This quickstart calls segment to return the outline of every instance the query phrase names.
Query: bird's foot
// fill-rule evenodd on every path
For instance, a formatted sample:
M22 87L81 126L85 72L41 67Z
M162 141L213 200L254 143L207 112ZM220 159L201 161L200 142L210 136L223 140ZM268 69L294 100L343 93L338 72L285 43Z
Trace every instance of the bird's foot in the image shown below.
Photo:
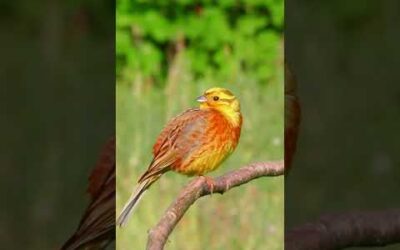
M214 191L214 189L215 183L213 178L206 176L202 176L204 175L200 176L204 178L207 185L210 191L211 196L212 195Z

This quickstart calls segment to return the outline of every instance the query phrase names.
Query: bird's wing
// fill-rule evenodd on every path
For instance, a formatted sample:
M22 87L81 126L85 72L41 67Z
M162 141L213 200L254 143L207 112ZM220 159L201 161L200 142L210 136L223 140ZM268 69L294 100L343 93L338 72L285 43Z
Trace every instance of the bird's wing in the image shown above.
M98 162L93 170L89 179L89 184L88 191L91 196L91 201L82 217L77 229L70 239L63 245L62 250L82 249L85 247L93 247L93 249L103 249L99 247L106 245L115 238L115 139L111 138L104 148Z
M207 120L208 112L203 110L195 109L189 109L171 120L165 127L160 134L153 148L154 157L148 169L139 180L139 182L150 177L167 171L172 164L175 164L180 161L191 152L201 146L203 140L206 134L208 124Z
M93 200L97 196L108 177L110 172L115 171L115 137L112 137L103 148L99 159L96 164L95 168L92 171L89 178L88 192Z

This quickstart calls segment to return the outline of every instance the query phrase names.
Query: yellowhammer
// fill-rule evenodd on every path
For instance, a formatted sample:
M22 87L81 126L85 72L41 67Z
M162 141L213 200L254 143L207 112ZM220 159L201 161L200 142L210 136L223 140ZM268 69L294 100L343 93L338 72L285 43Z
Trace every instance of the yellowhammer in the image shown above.
M239 102L233 94L229 90L222 88L210 88L202 95L196 99L200 103L200 107L195 109L189 109L171 120L165 127L159 135L153 148L153 158L146 172L139 178L137 187L124 207L117 221L118 226L123 226L126 222L132 210L147 189L166 172L170 170L186 175L191 176L196 175L201 176L216 169L234 150L237 146L241 131L242 119Z

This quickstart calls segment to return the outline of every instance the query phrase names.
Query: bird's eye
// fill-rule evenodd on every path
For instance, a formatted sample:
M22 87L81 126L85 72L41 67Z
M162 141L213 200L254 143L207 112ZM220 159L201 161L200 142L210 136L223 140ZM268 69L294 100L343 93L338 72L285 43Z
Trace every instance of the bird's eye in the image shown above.
M219 97L218 96L214 96L213 99L214 101L218 101L219 99Z

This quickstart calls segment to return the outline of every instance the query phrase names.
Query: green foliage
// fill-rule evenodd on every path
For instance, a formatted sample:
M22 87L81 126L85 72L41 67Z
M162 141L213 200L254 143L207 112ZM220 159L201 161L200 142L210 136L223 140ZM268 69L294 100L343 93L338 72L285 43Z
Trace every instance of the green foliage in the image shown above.
M283 19L283 0L254 0L236 1L232 0L212 1L208 0L196 1L181 0L175 1L155 1L151 4L147 1L118 0L117 5L116 27L117 74L121 82L132 81L134 77L139 75L145 79L159 84L163 84L168 75L168 71L177 53L177 47L181 45L181 51L187 68L193 78L198 79L211 79L222 82L229 81L234 81L239 73L247 75L259 83L265 83L276 77L276 70L279 57L279 46L282 39Z

